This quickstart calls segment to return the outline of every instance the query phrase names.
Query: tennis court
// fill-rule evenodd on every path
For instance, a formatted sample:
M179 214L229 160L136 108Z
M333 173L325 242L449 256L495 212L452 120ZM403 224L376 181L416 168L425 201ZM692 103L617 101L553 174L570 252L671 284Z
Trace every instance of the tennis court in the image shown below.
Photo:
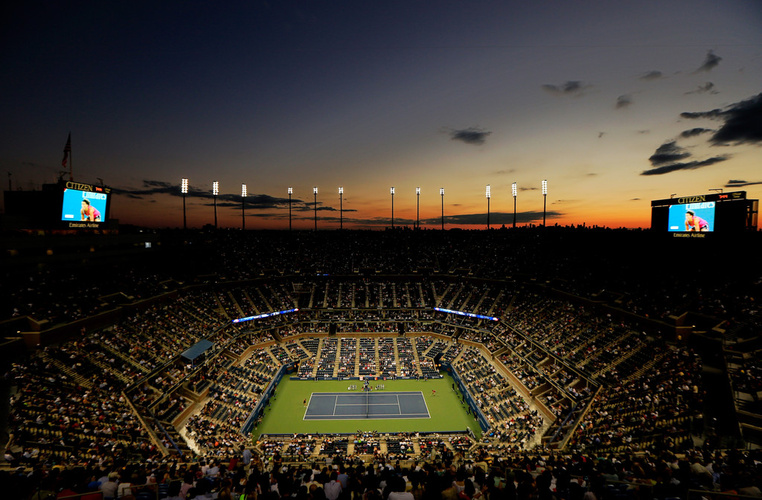
M312 393L303 420L334 420L357 419L398 419L431 418L425 401L421 391L415 392L399 392L327 393Z

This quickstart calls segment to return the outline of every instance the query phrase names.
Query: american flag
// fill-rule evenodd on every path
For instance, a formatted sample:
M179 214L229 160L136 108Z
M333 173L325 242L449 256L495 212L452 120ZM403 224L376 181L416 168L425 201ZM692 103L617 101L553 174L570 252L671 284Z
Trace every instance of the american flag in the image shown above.
M71 150L71 133L69 133L67 142L63 150L64 154L62 162L62 166L66 168L67 164Z

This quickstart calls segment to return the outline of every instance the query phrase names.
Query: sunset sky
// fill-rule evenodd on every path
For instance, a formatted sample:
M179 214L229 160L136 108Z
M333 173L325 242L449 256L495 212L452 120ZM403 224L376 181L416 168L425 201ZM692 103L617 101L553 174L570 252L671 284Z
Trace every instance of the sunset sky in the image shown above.
M340 185L344 188L344 227L384 228L391 216L390 186L395 186L395 224L410 224L416 220L415 186L421 186L421 219L426 227L439 228L442 186L448 227L484 228L486 221L485 185L491 184L491 223L508 225L513 217L512 182L518 185L517 209L520 224L542 221L541 180L548 179L548 223L649 227L651 199L706 193L711 189L746 190L749 198L762 198L762 2L754 0L630 1L280 1L263 2L17 2L5 11L0 55L4 76L0 82L0 160L15 189L35 189L58 178L66 138L71 131L74 180L105 184L115 189L110 215L124 223L161 227L182 225L181 177L189 177L188 226L199 227L213 222L211 181L220 181L219 220L222 227L241 227L241 183L247 183L246 228L288 228L288 187L292 185L294 228L313 228L313 186L318 186L318 228L338 228Z

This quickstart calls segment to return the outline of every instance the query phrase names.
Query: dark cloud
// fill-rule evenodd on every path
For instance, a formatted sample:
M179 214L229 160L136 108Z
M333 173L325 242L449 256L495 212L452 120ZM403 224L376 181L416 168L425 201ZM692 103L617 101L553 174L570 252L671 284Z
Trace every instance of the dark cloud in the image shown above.
M169 194L175 196L180 196L182 195L179 184L175 184L163 181L151 180L142 180L143 185L141 189L112 187L112 193L119 194L123 194L127 195L131 198L138 198L138 199L156 194Z
M640 77L640 79L649 81L652 80L656 80L662 78L663 75L661 71L655 70L653 70L646 73Z
M680 133L679 138L688 138L697 136L706 133L714 132L714 129L700 128L695 128L687 130Z
M368 227L384 227L391 226L391 217L375 217L367 219L362 219L358 218L348 219L345 217L343 222L348 223L348 221L353 224ZM403 227L404 226L414 226L416 221L412 219L401 218L395 217L395 226ZM439 223L441 223L441 218L435 220ZM421 224L425 224L425 220L421 220ZM339 221L337 217L335 221Z
M691 156L691 154L684 148L677 145L675 141L670 141L659 146L654 154L649 159L652 165L656 166L681 160Z
M762 185L762 181L750 181L730 179L724 187L729 188L736 188L748 186L758 185Z
M150 196L164 194L179 197L183 196L179 184L155 180L142 180L142 188L125 188L115 187L111 189L114 194L122 195L132 199L144 199ZM257 210L278 209L288 208L289 198L274 197L264 194L254 194L246 197L245 205L247 209ZM189 186L187 199L191 201L204 200L200 205L214 206L212 191ZM234 207L241 208L241 196L237 193L224 193L217 196L217 207L222 208ZM292 199L292 209L297 210L304 210L306 205L301 199Z
M317 209L315 202L305 202L304 204L294 209L298 211L313 211L317 210L318 212L323 211L334 211L338 212L340 210L333 207L327 206L323 206L321 202L317 202ZM343 211L348 211L347 209Z
M515 169L509 169L507 170L499 170L492 173L495 175L504 175L512 173L516 172L515 171Z
M682 118L706 118L724 121L723 125L713 135L710 140L714 145L739 144L756 144L762 142L762 94L758 94L750 99L732 104L724 109L714 109L710 111L695 113L681 113Z
M251 212L253 213L246 212L246 217L248 218L252 217L254 218L273 219L280 220L288 218L288 214L278 213L264 212ZM305 219L307 218L302 218Z
M544 84L541 87L547 92L558 95L566 95L579 96L583 94L585 90L591 86L580 81L568 81L560 85Z
M466 225L485 226L487 219L487 214L486 213L447 215L445 217L445 224ZM490 212L490 225L503 225L510 226L513 222L513 212ZM542 211L537 212L531 211L525 212L517 212L516 217L518 223L524 224L534 222L542 221L543 215ZM441 224L441 217L435 217L421 220L421 224L432 225ZM546 211L546 219L563 216L563 212L555 211Z
M704 72L708 72L718 65L722 58L714 54L712 50L709 50L702 65L693 73Z
M632 201L640 201L641 199L642 198L636 197L629 200Z
M710 82L706 82L705 84L699 85L696 89L691 91L685 92L686 95L691 94L700 94L705 93L716 94L720 93L715 89L714 83Z
M485 143L487 138L492 132L476 127L471 127L464 129L454 129L449 131L451 140L461 141L467 144L476 145L481 145Z
M263 194L248 195L245 200L245 205L246 209L258 210L281 209L288 207L288 198L278 198ZM232 207L241 208L241 196L234 194L224 194L218 196L217 207ZM303 208L305 203L297 199L292 201L292 209ZM215 203L207 202L203 205L211 206ZM211 195L200 197L211 199Z
M743 144L757 144L762 142L762 94L758 94L752 98L732 104L722 109L716 109L700 112L683 112L680 116L687 119L711 119L723 122L720 128L716 130L697 128L686 130L680 134L678 138L688 138L712 132L709 142L714 145ZM640 175L660 175L681 170L690 170L712 165L728 160L730 155L721 155L702 160L690 161L681 161L691 156L687 149L677 145L675 139L661 145L649 159L654 168L643 171Z
M632 96L628 94L623 94L625 95L620 95L617 99L615 105L616 109L620 109L625 108L632 104Z
M694 119L704 118L724 121L723 125L713 134L709 141L716 145L739 144L745 143L754 144L762 142L762 93L749 99L730 105L723 109L718 109L702 112L685 112L680 114L681 118Z
M648 176L653 175L660 175L681 170L692 170L715 164L727 160L728 156L717 156L704 160L679 163L673 163L643 171L640 175Z
M533 191L541 189L538 187L518 187L518 191Z

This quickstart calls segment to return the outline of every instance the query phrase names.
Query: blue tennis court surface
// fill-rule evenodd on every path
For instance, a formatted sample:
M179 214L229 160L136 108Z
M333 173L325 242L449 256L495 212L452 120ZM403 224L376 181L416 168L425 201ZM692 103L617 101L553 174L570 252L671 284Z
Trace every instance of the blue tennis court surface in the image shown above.
M431 418L422 393L418 392L373 392L351 393L313 393L310 398L303 420L378 419Z

